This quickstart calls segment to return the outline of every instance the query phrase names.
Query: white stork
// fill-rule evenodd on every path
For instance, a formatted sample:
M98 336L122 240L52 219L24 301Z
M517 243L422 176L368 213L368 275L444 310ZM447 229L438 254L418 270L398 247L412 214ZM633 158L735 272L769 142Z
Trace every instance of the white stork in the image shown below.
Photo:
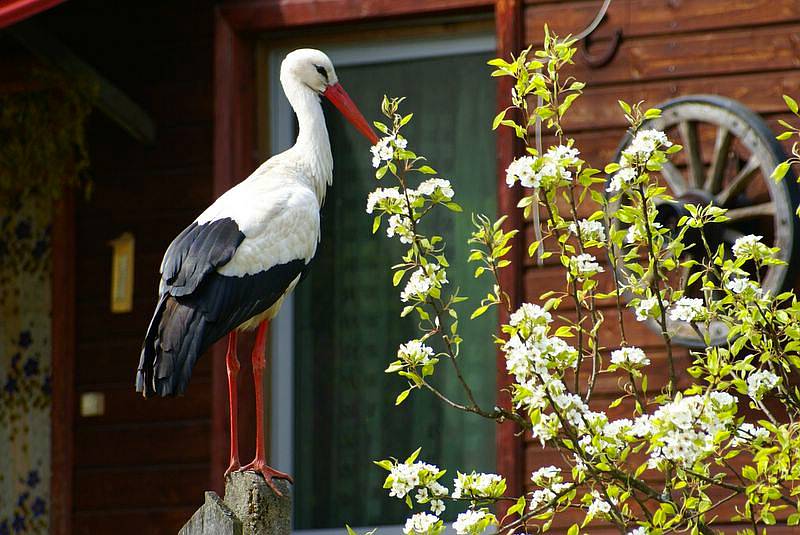
M185 391L197 358L227 333L228 345L226 360L230 401L230 464L226 472L248 470L260 472L275 491L272 478L292 478L266 465L264 445L262 373L266 363L266 330L268 323L277 313L284 299L301 279L313 257L320 238L320 209L332 177L333 162L320 96L329 99L355 127L374 144L377 136L339 83L330 59L319 50L301 49L289 53L281 64L280 81L299 122L298 139L293 147L269 159L245 180L222 195L171 243L162 261L158 304L145 336L136 379L136 389L145 395L175 396ZM237 332L256 329L257 333L252 358L257 419L256 454L254 461L243 468L239 465L237 431Z

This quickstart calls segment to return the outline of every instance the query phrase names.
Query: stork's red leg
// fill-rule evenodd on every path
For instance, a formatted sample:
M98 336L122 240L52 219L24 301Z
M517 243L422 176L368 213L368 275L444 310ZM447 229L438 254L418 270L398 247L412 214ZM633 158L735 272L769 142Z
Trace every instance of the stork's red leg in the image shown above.
M266 366L266 333L269 322L265 320L258 327L252 355L252 363L255 391L256 415L256 453L254 461L241 469L245 471L255 471L262 474L266 482L276 494L283 495L273 484L273 478L284 479L293 482L291 476L270 467L266 464L265 454L263 384L263 372Z
M233 471L240 469L238 441L238 401L237 378L240 367L237 355L237 332L234 330L229 333L226 357L226 362L228 381L229 397L230 419L230 463L224 475L226 476Z

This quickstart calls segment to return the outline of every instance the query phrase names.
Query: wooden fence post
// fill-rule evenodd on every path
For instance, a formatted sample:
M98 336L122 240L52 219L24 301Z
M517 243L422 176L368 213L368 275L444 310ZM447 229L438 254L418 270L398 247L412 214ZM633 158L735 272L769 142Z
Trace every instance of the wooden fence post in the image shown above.
M260 474L249 472L237 472L230 475L226 482L225 496L223 500L213 491L206 492L206 502L180 530L179 535L291 535L291 487L287 481L275 480L276 485L283 495L279 496L267 485Z

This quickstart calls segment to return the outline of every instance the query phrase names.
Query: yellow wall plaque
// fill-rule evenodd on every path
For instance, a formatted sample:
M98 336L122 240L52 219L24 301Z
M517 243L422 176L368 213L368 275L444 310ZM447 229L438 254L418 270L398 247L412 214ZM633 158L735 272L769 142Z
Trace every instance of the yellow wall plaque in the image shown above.
M134 273L134 262L135 240L131 233L126 232L110 242L113 249L112 264L111 299L111 313L126 313L132 311L133 305Z

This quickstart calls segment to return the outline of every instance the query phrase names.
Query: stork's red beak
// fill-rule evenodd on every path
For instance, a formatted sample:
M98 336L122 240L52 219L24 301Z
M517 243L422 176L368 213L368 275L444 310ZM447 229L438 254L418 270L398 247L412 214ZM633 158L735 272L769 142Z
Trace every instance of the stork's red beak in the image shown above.
M378 137L357 107L340 84L338 83L329 86L322 94L332 102L347 120L362 134L369 140L372 145L377 143Z

